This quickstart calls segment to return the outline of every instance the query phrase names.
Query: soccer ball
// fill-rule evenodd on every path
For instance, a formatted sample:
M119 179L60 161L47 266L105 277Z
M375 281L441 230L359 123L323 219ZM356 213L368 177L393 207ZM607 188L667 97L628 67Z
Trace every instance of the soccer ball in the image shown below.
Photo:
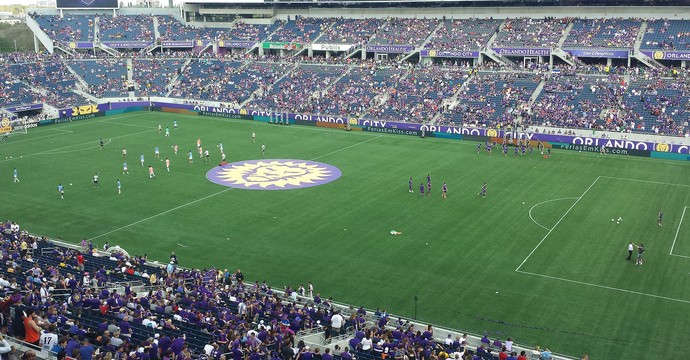
M72 183L68 184L71 186L72 186Z

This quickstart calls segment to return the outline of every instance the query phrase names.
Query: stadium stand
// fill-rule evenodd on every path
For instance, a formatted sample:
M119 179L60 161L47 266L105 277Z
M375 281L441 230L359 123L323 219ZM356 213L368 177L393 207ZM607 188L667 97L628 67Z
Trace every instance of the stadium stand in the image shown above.
M574 19L573 26L565 41L564 46L571 47L619 48L632 48L639 31L641 24L641 20L631 19Z
M687 40L690 35L690 21L686 20L652 19L647 20L647 28L642 41L640 48L644 50L686 50L690 49L690 42Z
M556 45L560 39L568 23L568 19L545 19L520 18L516 19L506 19L503 24L494 42L494 46L501 47L552 47Z
M127 62L123 59L100 59L98 60L79 60L71 61L67 64L89 85L88 92L99 98L128 96L125 85L127 78Z
M439 19L414 19L390 18L374 36L369 43L371 45L407 45L420 46L429 36L439 23Z
M267 41L278 42L287 42L304 44L306 43L310 43L321 34L321 32L332 25L334 21L333 19L311 18L307 18L298 16L294 20L282 21L282 26L268 36Z
M54 16L48 15L32 14L32 16L38 23L42 30L46 32L51 38L57 41L93 41L95 31L94 27L95 21L95 16L91 15L77 15L67 14L62 17L56 15Z
M447 20L443 22L441 27L434 33L430 40L424 47L428 49L439 50L478 50L484 47L489 39L498 29L503 20L496 19L461 19L459 20Z
M154 31L153 20L151 16L146 15L126 16L121 15L116 17L106 16L102 16L98 17L99 36L101 40L135 41L150 40L154 37Z

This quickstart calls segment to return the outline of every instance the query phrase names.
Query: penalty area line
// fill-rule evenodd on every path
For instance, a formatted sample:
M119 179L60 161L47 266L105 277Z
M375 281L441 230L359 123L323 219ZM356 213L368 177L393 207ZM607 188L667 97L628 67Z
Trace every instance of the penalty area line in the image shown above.
M615 291L631 294L644 296L681 303L690 304L690 300L686 300L674 298L631 290L618 288L604 285L589 283L581 281L563 278L547 275L529 272L520 270L516 270L516 272L535 276L577 284L600 288Z
M679 255L673 254L673 252L680 229L681 228L684 217L687 207L686 205L683 210L679 224L673 240L669 255L674 256L676 256L686 258L690 258L690 257L682 255Z

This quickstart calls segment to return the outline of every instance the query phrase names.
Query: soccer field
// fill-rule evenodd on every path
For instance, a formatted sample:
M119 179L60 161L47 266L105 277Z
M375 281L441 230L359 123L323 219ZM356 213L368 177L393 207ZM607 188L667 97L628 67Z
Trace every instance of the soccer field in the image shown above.
M690 326L681 316L690 309L690 167L680 162L555 150L549 160L536 154L521 158L475 152L477 143L283 125L219 118L142 112L31 129L0 144L0 190L3 200L0 217L16 220L27 231L78 243L84 236L100 246L105 242L164 262L173 250L184 267L240 268L250 280L266 281L274 287L314 283L315 291L335 300L413 317L415 296L419 296L417 319L502 339L510 336L519 344L547 346L557 352L577 356L587 352L595 359L642 358L651 346L659 357L679 354ZM262 159L261 144L266 144L265 159L296 159L316 161L338 167L343 176L325 185L282 191L255 191L222 186L206 179L206 173L220 162L219 142L223 143L228 162ZM647 250L642 267L626 260L628 242L643 243ZM429 173L433 182L432 196L420 198L418 188ZM197 137L209 149L211 161L201 160L195 150ZM127 149L129 174L122 175L123 147ZM657 227L657 211L664 210L664 227ZM158 125L170 127L170 138L158 133ZM477 195L484 181L488 183L486 199ZM441 184L448 183L448 199L441 199ZM66 186L64 200L56 192L59 182ZM154 166L157 177L149 180L147 166ZM98 172L100 188L94 189L91 179ZM171 172L165 172L164 158L171 158ZM414 193L408 193L408 178L414 179ZM20 181L13 184L12 173L16 167ZM117 194L116 179L122 182L122 195ZM187 152L194 151L194 163L188 163ZM154 158L154 147L160 147L161 159ZM145 154L145 167L139 165L139 154ZM179 130L172 130L173 118L179 122ZM399 237L388 234L393 229L403 232ZM178 156L171 148L178 144Z

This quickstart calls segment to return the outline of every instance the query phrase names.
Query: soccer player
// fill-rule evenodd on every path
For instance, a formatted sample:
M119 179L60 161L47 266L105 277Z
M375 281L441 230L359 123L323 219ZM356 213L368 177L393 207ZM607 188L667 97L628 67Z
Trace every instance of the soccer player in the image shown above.
M491 155L492 151L492 147L493 147L490 143L487 148L488 155Z
M177 120L174 120L173 122L173 126L174 130L177 130L178 129L178 125Z
M255 132L252 132L252 143L255 143L256 137L256 136Z
M166 126L165 131L165 136L166 138L170 137L170 132L169 127Z
M124 148L123 146L122 151L123 158L126 158L127 154L127 151L125 147Z
M149 179L151 179L156 177L154 171L153 167L150 164L148 168L149 175Z
M156 158L160 158L160 153L159 148L157 145L154 149L154 157Z
M487 184L488 183L484 182L481 189L480 193L478 195L482 196L482 198L485 198L487 188Z
M57 188L59 194L61 199L64 199L64 188L62 184L60 182Z
M99 177L98 173L94 173L92 180L94 189L95 188L99 188Z
M551 152L551 148L548 148L547 151L547 158L550 158Z
M210 159L209 160L210 155L209 151L207 148L204 152L205 161L207 161L207 163Z
M198 147L199 158L202 158L203 156L203 149L202 147Z
M128 174L128 169L127 162L124 162L123 165L123 174Z
M219 142L218 145L217 145L221 153L225 152L224 151L224 148L222 142Z
M178 145L176 144L174 145L173 146L174 154L177 155L178 153Z
M144 162L145 160L143 152L140 156L140 163L142 167L144 166Z
M266 147L265 144L262 144L261 148L262 154L263 157L265 154Z
M420 194L420 198L423 198L424 197L425 189L423 183L420 183L420 188L419 186Z
M431 178L429 173L426 178L428 184L429 183L431 182Z
M507 157L508 149L508 147L506 143L504 141L502 152L503 150L503 153L504 157Z
M645 251L644 246L642 243L638 245L634 244L637 248L638 252L635 265L642 265L643 263L643 255Z
M663 211L660 209L658 213L658 216L657 223L660 228L662 226L663 216Z
M14 168L13 173L13 182L20 182L20 180L18 178L18 172L16 168Z
M201 142L200 138L198 138L196 144L197 148L200 148L201 146Z
M165 161L166 168L167 172L170 172L170 162L169 158L166 158Z
M118 195L122 194L121 193L121 183L119 179L117 179L117 185Z
M600 147L600 154L605 155L606 153L606 149L604 145L603 145L601 146Z
M225 162L226 160L226 155L225 153L221 153L221 162Z
M519 146L516 145L514 149L514 156L516 156L517 158L519 150Z
M408 182L408 191L409 193L413 193L413 180L411 176Z
M188 156L189 162L190 164L193 163L193 154L191 150L190 149Z
M529 148L529 153L530 157L532 156L533 152L533 146L531 144L527 147Z
M442 198L445 199L447 198L447 184L444 182L442 186Z
M100 138L99 141L100 149L103 150L104 148L104 142L102 138Z
M523 144L521 147L521 155L523 158L526 154L526 146Z
M161 134L162 130L162 126L160 123L158 126L158 133Z
M481 148L481 143L478 143L477 146L477 154L480 154Z
M430 191L431 193L432 186L431 182L427 182L427 192L426 196L430 196Z

